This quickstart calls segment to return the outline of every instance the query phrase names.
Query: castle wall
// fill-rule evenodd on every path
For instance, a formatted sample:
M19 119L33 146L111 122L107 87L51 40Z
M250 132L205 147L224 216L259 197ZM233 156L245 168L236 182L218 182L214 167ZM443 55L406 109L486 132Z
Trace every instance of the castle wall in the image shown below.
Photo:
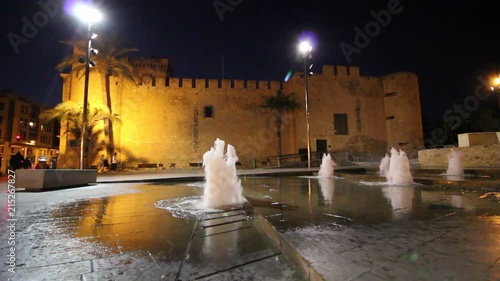
M383 82L384 98L387 123L387 138L389 147L398 147L404 150L411 157L416 156L418 149L423 149L423 136L420 101L417 76L412 73L401 72L383 76Z
M121 124L114 123L115 145L118 154L119 162L132 167L139 163L161 163L165 165L175 162L177 167L187 167L189 163L201 161L203 154L211 148L216 138L222 139L236 148L241 163L247 165L254 157L259 163L271 155L276 155L276 132L270 111L261 107L264 96L275 95L281 86L280 82L255 81L231 80L213 80L182 78L170 78L168 87L159 79L154 87L151 83L144 82L138 86L127 80L111 78L112 112L122 120ZM89 104L101 104L100 76L93 72L90 79ZM62 95L78 103L84 97L76 92L73 96ZM83 88L83 84L77 80L66 80L76 88ZM212 107L214 117L205 117L205 107Z
M80 154L80 148L75 146L70 146L70 140L74 138L66 132L68 126L66 122L61 122L61 127L59 151L60 157L58 165L59 167L72 168L79 168ZM84 94L84 75L77 77L76 74L62 74L63 80L63 87L62 102L69 100L83 106ZM88 97L89 109L98 106L102 106L101 85L101 77L97 72L91 71L89 79L89 86ZM100 127L102 130L102 123ZM89 162L92 164L93 160Z
M135 167L139 163L161 163L167 166L171 163L176 163L176 167L189 167L189 163L202 161L203 154L211 148L217 137L234 146L242 164L250 167L254 158L258 164L277 154L277 146L275 120L271 111L261 106L265 96L274 95L281 87L286 94L293 93L300 107L297 111L285 114L282 129L282 154L297 153L300 148L306 148L306 126L304 92L304 80L298 72L286 83L275 81L198 79L157 77L155 81L144 80L138 85L122 78L110 78L112 112L123 121L114 124L114 140L119 162L126 167ZM416 76L409 74L398 74L381 78L360 76L359 67L323 66L323 73L314 74L309 80L309 102L311 141L311 151L317 151L316 140L327 140L328 150L348 150L358 153L384 153L390 143L410 138L405 133L421 134L421 123L413 122L403 132L387 125L386 115L399 113L397 121L404 125L417 117L420 122L420 105L418 101L418 87ZM70 75L64 79L63 100L72 100L78 103L83 102L83 80ZM92 72L90 79L89 101L90 105L102 103L100 75ZM348 133L343 135L334 133L334 114L348 114ZM392 90L400 92L395 100L388 102L384 94ZM405 98L409 100L405 110L396 108L405 104ZM418 110L410 108L418 104ZM406 109L410 115L404 115ZM205 116L209 112L213 116Z
M309 77L309 107L310 121L311 151L317 151L316 140L327 140L328 150L349 150L357 153L376 152L384 151L386 147L385 122L382 84L380 78L359 76L359 68L355 67L335 66L323 66L323 72ZM287 91L297 93L298 100L301 104L301 109L296 112L296 116L299 121L295 131L298 142L298 148L307 148L306 142L304 80L300 73L296 73L288 84ZM347 114L348 126L348 134L343 135L335 133L334 114Z

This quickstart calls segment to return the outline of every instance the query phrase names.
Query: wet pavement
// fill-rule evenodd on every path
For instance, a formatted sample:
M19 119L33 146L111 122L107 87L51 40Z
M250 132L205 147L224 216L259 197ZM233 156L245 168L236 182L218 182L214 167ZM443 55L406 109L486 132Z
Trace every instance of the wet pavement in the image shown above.
M254 171L241 176L246 198L254 207L252 211L240 210L204 214L196 217L180 216L154 205L161 200L202 196L199 180L204 176L200 170L131 173L120 173L98 176L99 185L38 193L16 192L15 221L8 221L6 182L1 183L2 192L0 206L2 210L0 255L4 258L0 272L0 280L322 280L500 280L500 207L498 193L485 189L452 191L448 189L432 190L425 186L416 185L409 188L375 185L351 184L348 177L323 180L312 177L253 177L256 173L264 176L266 171ZM319 275L319 279L311 275L304 276L294 259L283 252L282 246L274 244L255 220L256 215L263 216ZM15 252L15 274L10 271L8 256ZM13 222L15 226L14 240L8 227ZM301 172L305 170L285 169L284 173ZM166 181L162 183L140 183L144 181ZM15 251L7 243L15 240Z

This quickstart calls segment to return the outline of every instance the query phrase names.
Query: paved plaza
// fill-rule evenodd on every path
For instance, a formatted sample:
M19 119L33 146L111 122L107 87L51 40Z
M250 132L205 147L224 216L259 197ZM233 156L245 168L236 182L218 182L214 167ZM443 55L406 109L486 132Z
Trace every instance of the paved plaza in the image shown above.
M375 222L364 224L333 224L328 227L311 225L284 230L279 225L278 213L259 213L262 207L210 212L194 219L174 215L155 205L162 200L201 195L195 188L169 186L170 181L201 182L204 175L202 170L169 170L165 171L128 172L99 175L97 184L85 187L33 193L20 191L16 192L15 222L7 219L7 183L5 179L1 182L2 191L0 206L2 210L1 255L4 260L0 269L0 280L272 280L500 280L500 208L498 190L470 190L466 192L481 202L473 208L459 208L444 199L437 198L425 206L432 218ZM307 169L287 169L275 170L239 170L240 177L261 176L281 174L298 175L310 173ZM405 210L395 207L392 216L405 215ZM15 255L15 267L9 265L9 256ZM262 226L261 219L269 220L269 226ZM490 187L498 184L498 178L492 183ZM15 241L15 246L9 245L9 241ZM8 268L15 268L14 274Z

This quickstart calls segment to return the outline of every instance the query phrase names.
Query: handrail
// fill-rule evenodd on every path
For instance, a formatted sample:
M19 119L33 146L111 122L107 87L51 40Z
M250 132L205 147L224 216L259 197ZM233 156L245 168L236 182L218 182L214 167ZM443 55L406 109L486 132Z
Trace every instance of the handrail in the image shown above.
M296 153L298 154L289 154L278 156L271 156L267 158L267 160L269 167L278 167L276 168L284 167L288 166L301 165L306 162L307 162L307 153L301 153L303 154ZM317 152L311 152L311 160L317 160L321 157L319 157Z
M268 166L271 168L275 167L278 168L297 165L301 165L307 162L307 153L303 154L296 153L298 154L289 154L277 156L270 156L267 158ZM326 153L329 153L332 157L339 167L343 159L351 163L355 163L358 162L358 157L353 153L349 151L330 151ZM311 161L321 161L324 152L313 151L311 154Z
M353 153L349 151L329 151L330 155L334 156L335 159L334 159L338 166L340 166L343 159L351 163L357 163L358 161L358 156L357 156Z

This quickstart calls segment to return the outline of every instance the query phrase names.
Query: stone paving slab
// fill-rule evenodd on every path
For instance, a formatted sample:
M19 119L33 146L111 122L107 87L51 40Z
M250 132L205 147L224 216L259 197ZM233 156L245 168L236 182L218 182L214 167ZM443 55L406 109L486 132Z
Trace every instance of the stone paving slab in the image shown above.
M80 262L71 262L58 264L54 264L46 266L39 267L19 268L16 271L15 280L52 280L66 276L70 275L73 276L91 272L91 261L82 261ZM8 276L6 272L0 272L0 280L7 280Z
M203 217L203 220L208 220L226 217L230 217L240 215L246 215L246 212L243 210L236 210L232 211L218 212L208 214Z
M158 191L152 188L146 193L135 188L129 188L130 184L104 184L84 188L35 194L19 193L18 201L23 207L18 210L17 238L18 260L16 280L174 280L185 255L192 225L184 225L183 221L165 221L165 215L149 203ZM355 226L287 232L282 234L327 280L485 280L500 280L500 217L492 215L460 215L464 210L444 210L449 216L434 220L386 223L367 226ZM195 275L205 280L303 280L303 278L285 257L271 245L265 249L254 241L266 239L251 233L252 222L237 211L232 211L228 217L238 217L241 221L226 220L211 229L210 225L197 231L193 242L198 254L203 254L203 249L223 249L228 242L243 247L253 247L243 259L232 259L230 255L221 255L220 260L229 259L235 265L228 267L222 266L206 275ZM121 202L123 208L109 209L104 213L111 223L104 220L89 221L82 218L99 218L93 212L99 213L102 198L135 192L133 197L124 197L109 206ZM1 267L0 280L6 280L12 276ZM127 206L132 200L142 207L131 211ZM147 231L142 228L142 224L159 225ZM8 249L3 243L0 249L1 256L5 256ZM167 223L172 227L167 231L159 226ZM216 221L221 214L213 214L209 219ZM7 232L1 231L0 236L6 242ZM6 222L0 222L0 227L5 230ZM238 229L237 240L231 233ZM60 204L66 204L65 211L61 211Z
M180 260L176 260L170 261L148 253L127 253L122 255L110 256L105 258L92 260L92 265L93 271L82 275L82 280L122 280L126 281L131 280L174 280L181 262Z
M248 219L246 215L244 213L243 215L239 215L224 217L211 219L209 220L204 220L199 223L199 227L202 228L210 228L215 227L221 225L228 224L245 221Z
M291 262L287 259L260 228L254 217L248 215L243 211L231 211L226 213L210 214L200 219L197 225L179 275L179 280L300 280L304 280L304 278Z
M261 260L221 272L203 278L197 279L204 281L212 281L231 280L235 281L248 280L279 281L295 281L304 280L304 277L296 270L285 265L290 263L286 257L281 254L279 254L274 256Z
M215 235L222 234L230 232L239 231L255 227L253 221L246 219L245 220L218 225L215 227L204 227L198 228L198 229L195 234L195 237L199 237L202 238Z
M297 231L286 232L282 235L299 251L326 280L480 280L491 281L498 280L500 264L500 216L486 214L477 216L457 214L427 222L423 221L401 222L390 224L378 225L373 228L369 227L356 227L332 230L318 229L304 229ZM425 231L426 235L418 236L419 231ZM415 234L411 235L411 230L416 230Z

